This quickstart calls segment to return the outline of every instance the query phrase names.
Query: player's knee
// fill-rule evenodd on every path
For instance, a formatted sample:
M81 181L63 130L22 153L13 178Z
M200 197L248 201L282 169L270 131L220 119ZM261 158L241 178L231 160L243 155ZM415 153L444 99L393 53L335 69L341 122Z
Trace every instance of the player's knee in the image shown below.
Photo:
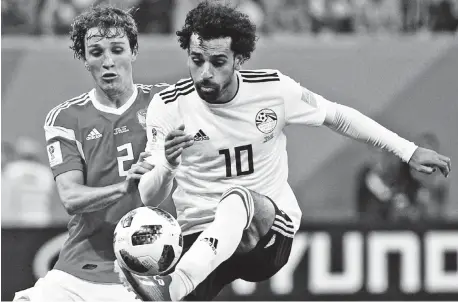
M254 203L252 194L250 190L242 186L235 186L230 188L222 194L222 196L220 202L224 202L225 199L229 196L237 196L241 201L244 207L247 217L247 223L244 229L248 228L249 224L250 225L254 215Z

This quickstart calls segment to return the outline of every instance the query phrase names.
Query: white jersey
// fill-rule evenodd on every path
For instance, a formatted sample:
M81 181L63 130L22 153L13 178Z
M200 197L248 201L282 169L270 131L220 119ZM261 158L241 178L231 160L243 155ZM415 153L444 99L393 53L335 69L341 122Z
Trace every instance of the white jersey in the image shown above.
M282 129L289 124L300 124L319 126L324 122L326 111L320 104L322 97L302 88L300 84L276 70L264 70L243 70L237 73L239 88L236 95L230 102L223 104L211 104L199 98L191 79L184 79L155 95L149 106L147 117L147 129L148 141L146 151L153 153L156 158L160 157L164 160L164 139L166 134L184 124L186 133L194 135L195 143L183 151L180 164L176 173L177 188L173 194L173 199L177 210L178 220L185 234L201 231L212 221L222 193L233 186L240 185L271 198L279 208L288 214L294 223L295 231L299 228L302 213L292 190L287 182L288 174L288 164L286 148L286 137Z

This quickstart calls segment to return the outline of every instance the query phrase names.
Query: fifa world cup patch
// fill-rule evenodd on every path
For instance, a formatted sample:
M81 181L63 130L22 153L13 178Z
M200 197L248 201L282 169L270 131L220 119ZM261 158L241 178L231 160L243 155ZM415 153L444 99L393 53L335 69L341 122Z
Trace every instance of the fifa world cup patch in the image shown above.
M161 127L153 126L150 133L151 134L150 139L149 137L151 143L163 142L164 138L165 138L164 131Z
M63 159L60 142L56 141L57 142L52 143L47 146L47 151L49 162L51 167L53 167L59 164L63 163Z

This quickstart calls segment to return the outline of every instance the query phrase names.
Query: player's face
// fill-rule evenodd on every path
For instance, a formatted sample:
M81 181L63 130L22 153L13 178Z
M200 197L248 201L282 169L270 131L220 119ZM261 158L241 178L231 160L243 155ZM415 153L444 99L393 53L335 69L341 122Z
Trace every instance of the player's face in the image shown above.
M234 95L237 89L237 82L234 70L238 68L240 60L236 57L231 49L231 38L229 37L207 40L201 40L198 35L194 34L191 38L189 49L188 63L190 74L194 82L197 92L202 99L209 102L225 102L230 100Z
M88 30L85 39L85 54L86 56L85 65L92 75L97 85L104 90L121 91L132 86L132 64L136 57L136 53L132 52L127 36L124 34L108 38L101 35L98 28L95 27ZM111 32L115 33L114 27Z

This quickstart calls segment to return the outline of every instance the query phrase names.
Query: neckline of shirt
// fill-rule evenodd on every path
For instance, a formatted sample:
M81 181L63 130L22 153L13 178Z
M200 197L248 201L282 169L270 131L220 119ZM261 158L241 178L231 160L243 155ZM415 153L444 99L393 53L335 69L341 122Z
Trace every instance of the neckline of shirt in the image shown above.
M117 115L121 115L124 113L132 106L136 99L138 95L138 90L136 86L137 85L133 85L133 93L127 101L127 102L120 107L119 108L115 108L107 106L101 103L97 100L95 92L95 88L94 88L89 92L89 96L92 101L93 104L96 109L103 112Z

